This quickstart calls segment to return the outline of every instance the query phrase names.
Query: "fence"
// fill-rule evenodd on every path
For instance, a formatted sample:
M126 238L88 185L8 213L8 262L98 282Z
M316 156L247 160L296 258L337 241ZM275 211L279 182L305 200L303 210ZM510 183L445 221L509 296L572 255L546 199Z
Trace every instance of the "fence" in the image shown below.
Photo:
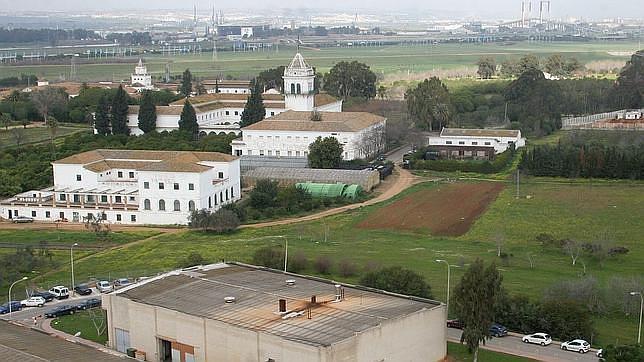
M635 110L621 110L615 111L576 117L568 117L562 119L562 130L580 129L587 128L592 128L592 124L596 122L601 120L616 119L621 115L627 112L633 111ZM639 109L640 112L644 111L644 109Z

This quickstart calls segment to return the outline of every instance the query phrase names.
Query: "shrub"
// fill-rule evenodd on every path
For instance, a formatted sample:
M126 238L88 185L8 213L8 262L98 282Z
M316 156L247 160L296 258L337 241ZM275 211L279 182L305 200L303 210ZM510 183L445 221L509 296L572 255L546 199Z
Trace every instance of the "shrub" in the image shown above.
M306 256L302 251L298 251L294 256L292 259L289 259L287 269L291 272L298 273L307 268L308 264L308 260Z
M481 173L488 174L500 172L511 163L515 152L512 148L508 150L496 156L496 157L493 161L463 160L436 160L410 159L410 169L418 169L439 171L446 172L457 172L455 171ZM424 152L420 153L421 157L425 154Z
M321 274L329 274L331 270L331 266L332 264L330 258L326 256L318 256L315 261L314 263L314 267L317 272Z
M240 222L238 216L232 211L228 209L222 208L213 213L205 209L192 211L189 218L189 228L198 229L204 231L212 231L222 233L236 230Z
M176 263L178 268L183 268L190 267L192 266L205 264L206 262L202 255L200 253L196 252L192 252L185 258Z
M431 298L431 289L429 285L422 276L415 272L398 266L393 266L365 274L360 280L360 284L374 288L402 294L410 295L427 298Z
M284 266L284 251L282 247L266 246L256 250L253 256L253 263L256 265L264 266L269 268L282 270Z
M356 267L355 263L350 260L346 259L344 259L339 262L338 267L339 272L342 277L350 277L356 275L357 271L357 267Z

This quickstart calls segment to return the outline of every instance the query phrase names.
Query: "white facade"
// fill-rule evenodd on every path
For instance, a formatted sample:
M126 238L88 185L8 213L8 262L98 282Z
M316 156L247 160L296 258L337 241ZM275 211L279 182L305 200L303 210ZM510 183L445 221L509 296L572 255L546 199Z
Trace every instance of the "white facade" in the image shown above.
M283 73L286 108L297 111L313 111L315 106L314 99L314 84L315 74L313 68L307 64L301 54L298 52Z
M236 157L217 153L172 151L94 150L53 162L54 186L46 189L22 193L0 203L0 212L4 218L12 219L18 216L27 216L39 221L53 221L64 219L70 222L82 222L89 218L102 218L106 223L121 224L153 224L158 225L187 224L190 211L198 209L217 210L223 205L241 199L239 161Z
M152 81L152 76L147 71L147 67L143 63L140 58L134 72L131 76L131 83L132 87L138 90L149 90L154 88Z
M475 147L493 147L496 154L504 152L513 144L517 149L525 146L525 138L521 138L521 130L504 130L482 129L455 129L443 128L439 136L429 136L427 146Z

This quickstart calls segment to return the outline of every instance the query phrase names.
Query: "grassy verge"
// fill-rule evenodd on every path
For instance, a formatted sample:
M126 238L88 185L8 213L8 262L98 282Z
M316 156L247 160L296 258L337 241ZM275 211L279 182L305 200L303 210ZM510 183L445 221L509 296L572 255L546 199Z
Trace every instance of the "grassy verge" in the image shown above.
M53 319L51 325L53 328L71 335L74 335L80 331L79 337L104 345L108 341L107 328L104 328L101 334L98 334L93 321L92 323L92 313L96 313L94 318L98 321L102 318L105 324L106 322L106 315L104 310L97 308L90 312L89 310L79 311L72 315L68 315Z
M535 361L535 360L523 357L517 356L481 349L480 348L478 356L478 361L483 362L524 362ZM447 343L448 351L448 361L453 362L464 362L472 360L472 355L468 351L467 346L457 343L449 342Z
M30 229L28 230L0 230L0 247L4 244L10 244L31 245L35 247L41 246L43 242L59 245L66 244L70 246L74 243L78 243L81 247L84 245L98 246L105 245L122 244L154 236L160 233L154 230L146 231L122 231L110 232L106 238L99 238L95 233L88 231L50 230L44 230Z

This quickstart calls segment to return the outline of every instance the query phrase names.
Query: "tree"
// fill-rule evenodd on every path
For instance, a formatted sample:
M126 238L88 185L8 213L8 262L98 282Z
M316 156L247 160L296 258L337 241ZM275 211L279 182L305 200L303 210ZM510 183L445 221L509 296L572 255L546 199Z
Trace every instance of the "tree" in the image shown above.
M202 265L206 263L206 261L200 253L196 252L191 252L186 258L181 260L177 263L177 267L180 268L185 268L194 266L198 265Z
M192 93L193 89L192 82L192 75L189 69L186 69L183 73L181 83L179 87L179 93L183 95L185 97L190 97Z
M180 116L179 125L179 130L183 131L189 134L193 135L197 134L199 126L197 122L196 114L194 109L190 102L186 99Z
M0 127L4 127L6 131L7 129L8 131L9 124L10 126L12 120L10 114L0 113Z
M334 66L324 78L324 89L331 94L337 97L340 97L345 100L351 97L361 97L368 99L375 97L376 93L376 74L372 72L366 64L355 61L349 62L341 61Z
M529 70L539 70L540 68L539 58L532 54L528 54L519 59L516 70L517 74L521 74Z
M563 246L562 247L566 254L570 256L571 258L572 265L574 266L581 252L582 248L581 244L574 240L573 240L568 239L563 242Z
M359 283L362 285L391 292L427 298L432 298L431 289L429 285L422 276L415 272L398 266L385 268L367 273L361 278Z
M50 111L56 108L63 106L67 100L68 96L67 95L62 88L52 87L46 87L46 88L32 92L31 96L31 100L39 112L42 116L46 124L49 118Z
M384 100L387 96L387 89L384 85L380 85L377 90L378 97L382 100Z
M46 123L47 125L48 131L49 131L52 156L52 159L55 159L55 149L54 140L57 134L58 128L58 122L54 117L50 116Z
M12 128L10 131L12 138L13 139L15 143L17 148L21 148L20 147L25 140L25 137L24 130L19 128Z
M274 269L278 269L283 270L284 266L284 255L285 257L284 249L280 246L276 247L272 246L265 246L255 251L252 258L253 264L263 266Z
M152 96L150 91L145 91L141 100L138 116L138 127L145 133L153 132L156 128L156 122L157 118L156 111L156 107L153 102Z
M547 58L544 67L545 71L557 77L562 77L566 75L564 69L565 65L565 61L564 57L559 54L554 54Z
M483 261L478 258L468 269L455 289L453 304L456 315L462 320L465 325L461 339L467 344L469 350L474 353L473 361L476 362L478 358L479 343L485 344L486 340L490 338L489 328L494 323L495 311L495 306L501 293L501 286L502 278L494 263L485 268Z
M128 117L129 109L128 102L129 98L127 94L121 85L120 85L112 100L111 115L111 119L112 133L115 135L129 135L130 131L128 124Z
M240 222L238 217L232 210L221 208L214 213L205 209L192 211L189 217L189 228L196 229L207 232L214 232L221 233L230 232L236 230Z
M100 97L97 105L95 115L94 126L96 130L99 135L107 135L111 133L110 121L109 116L109 105L107 97L104 95Z
M478 68L477 73L482 79L490 79L495 75L496 71L496 63L494 58L488 57L483 57L478 60L477 64Z
M249 195L250 204L253 208L260 209L274 207L276 202L277 197L279 192L278 182L267 179L259 179L256 183Z
M263 103L261 86L258 81L253 81L253 87L251 93L248 98L243 111L241 115L241 119L240 126L245 127L260 121L265 118L266 112L265 107Z
M604 348L603 355L603 360L606 362L644 362L644 350L641 346L637 345L613 345L611 344Z
M309 145L309 152L308 156L309 166L312 168L330 169L339 167L340 164L343 158L343 147L335 137L326 137L323 139L319 136L314 142Z
M414 88L409 88L405 94L408 111L411 117L415 120L417 127L433 131L436 127L440 127L448 119L443 119L445 114L439 115L438 111L448 109L451 107L449 92L446 86L436 76L421 82ZM438 107L439 103L445 106Z
M283 93L284 89L284 82L283 78L285 66L279 66L279 67L266 70L260 72L257 78L256 82L261 86L262 90L275 89L282 93Z
M616 83L613 93L614 102L618 108L641 108L644 103L644 50L640 50L634 54L622 69Z

